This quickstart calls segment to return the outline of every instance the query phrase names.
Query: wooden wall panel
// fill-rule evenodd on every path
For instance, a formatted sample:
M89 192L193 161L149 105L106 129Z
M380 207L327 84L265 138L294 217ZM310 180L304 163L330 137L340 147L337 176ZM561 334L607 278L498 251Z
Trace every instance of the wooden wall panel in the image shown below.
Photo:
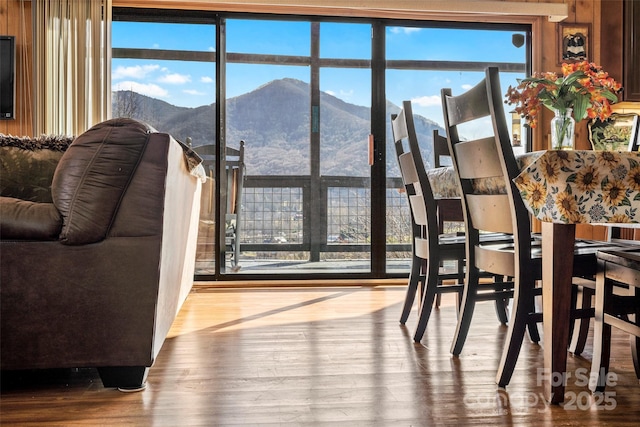
M610 46L623 46L623 34L621 30L623 19L623 0L603 0L600 4L600 34L603 35L599 41L600 63L609 73L613 77L618 81L623 81L623 49L619 49L603 48L603 45Z
M0 133L22 136L32 136L32 127L31 78L32 63L31 12L31 2L22 2L18 0L0 0L0 34L16 36L16 91L15 120L0 120Z

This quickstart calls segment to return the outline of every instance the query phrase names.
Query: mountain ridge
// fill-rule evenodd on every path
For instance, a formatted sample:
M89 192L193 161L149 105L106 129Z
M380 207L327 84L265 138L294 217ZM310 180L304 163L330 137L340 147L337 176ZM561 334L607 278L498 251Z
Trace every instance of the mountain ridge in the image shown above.
M226 139L229 146L237 146L236 141L246 140L245 156L248 175L309 175L310 95L310 85L297 79L285 78L266 83L251 91L227 100L226 108L227 120ZM323 91L320 96L321 175L350 176L370 176L370 169L368 162L368 138L370 131L370 108L349 103ZM114 117L120 116L133 117L146 122L159 131L168 133L183 142L190 136L193 146L215 144L215 103L192 108L175 106L167 102L130 91L115 91L112 96ZM414 119L417 134L423 148L423 157L428 167L432 160L432 135L435 128L444 134L444 129L433 121L415 114ZM399 112L401 108L387 100L387 157L386 161L388 176L400 176L391 139L390 114Z

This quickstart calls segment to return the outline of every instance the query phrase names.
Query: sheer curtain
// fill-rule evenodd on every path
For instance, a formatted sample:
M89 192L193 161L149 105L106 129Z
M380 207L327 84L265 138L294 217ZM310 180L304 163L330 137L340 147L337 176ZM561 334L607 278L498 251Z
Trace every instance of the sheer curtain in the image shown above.
M79 135L93 125L108 118L111 110L111 74L110 70L111 56L111 0L39 0L33 3L34 77L35 95L34 134L52 134Z

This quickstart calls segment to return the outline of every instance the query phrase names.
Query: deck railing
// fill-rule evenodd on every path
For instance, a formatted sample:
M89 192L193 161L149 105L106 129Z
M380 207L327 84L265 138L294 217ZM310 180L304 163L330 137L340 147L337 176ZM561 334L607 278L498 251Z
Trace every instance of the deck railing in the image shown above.
M242 252L278 251L285 252L297 251L308 252L310 259L317 259L322 252L360 252L369 250L371 233L370 226L370 179L360 177L320 177L318 189L313 189L310 176L259 176L251 175L246 177L243 190L240 239ZM387 243L400 252L410 250L411 234L409 223L409 212L405 196L397 190L401 184L400 179L389 179L387 202L388 227L392 227L387 234L391 236Z

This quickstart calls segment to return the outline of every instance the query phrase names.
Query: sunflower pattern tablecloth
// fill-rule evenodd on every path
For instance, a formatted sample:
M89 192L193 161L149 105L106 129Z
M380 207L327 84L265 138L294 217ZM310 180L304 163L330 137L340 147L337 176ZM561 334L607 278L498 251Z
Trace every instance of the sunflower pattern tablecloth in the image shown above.
M543 153L532 163L527 166L514 181L528 209L534 217L542 221L557 223L640 223L640 152L630 152L571 150L564 151L550 150Z
M441 167L427 170L427 174L433 193L435 199L460 198L460 192L455 172L452 167ZM499 194L507 192L502 178L482 178L473 181L474 192L482 194ZM521 171L545 152L543 151L537 151L535 152L529 152L516 155L516 160Z

